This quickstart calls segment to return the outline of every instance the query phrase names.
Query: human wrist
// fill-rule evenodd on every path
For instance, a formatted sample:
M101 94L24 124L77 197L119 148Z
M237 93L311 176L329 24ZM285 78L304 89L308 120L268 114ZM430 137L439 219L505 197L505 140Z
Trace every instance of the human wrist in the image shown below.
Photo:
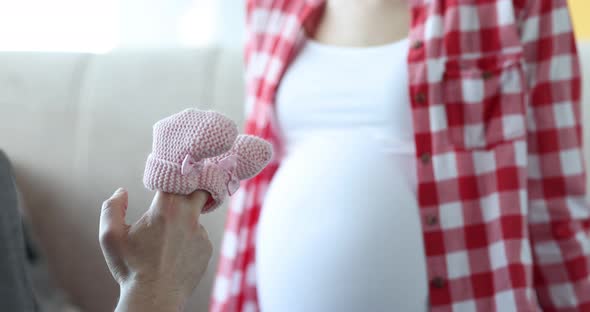
M177 292L166 290L161 287L156 287L156 285L143 283L134 282L132 283L124 284L120 285L120 297L115 312L147 312L152 311L173 312L177 312L181 311L184 305L184 300L181 295Z

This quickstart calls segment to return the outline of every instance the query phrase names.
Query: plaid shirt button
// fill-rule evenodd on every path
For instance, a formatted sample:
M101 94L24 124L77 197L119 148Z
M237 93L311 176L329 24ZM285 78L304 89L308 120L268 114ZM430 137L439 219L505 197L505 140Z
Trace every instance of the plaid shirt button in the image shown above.
M423 92L418 92L415 96L414 98L416 102L420 104L424 104L426 101L426 94Z
M445 279L441 277L436 277L431 280L431 287L439 289L445 287L446 283Z
M482 73L482 77L485 81L486 80L492 77L493 76L491 71L485 71Z
M431 159L431 155L428 153L423 153L420 157L421 160L423 164L427 164L429 163Z
M438 219L437 216L433 215L430 215L425 217L425 221L427 225L432 226L436 225L438 223Z
M419 41L415 41L412 45L412 49L417 50L417 49L421 49L423 46L423 41L417 40Z

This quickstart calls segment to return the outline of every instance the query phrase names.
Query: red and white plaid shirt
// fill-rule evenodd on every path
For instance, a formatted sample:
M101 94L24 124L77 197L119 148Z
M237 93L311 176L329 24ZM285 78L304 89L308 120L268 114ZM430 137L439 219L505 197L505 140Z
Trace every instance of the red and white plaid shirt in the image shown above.
M412 23L409 38L412 43L408 56L409 90L415 133L419 204L429 283L430 311L590 311L590 240L588 234L590 211L585 199L586 179L582 151L579 64L566 0L411 0ZM255 262L256 231L263 198L283 155L281 136L276 126L274 100L279 80L303 41L304 27L314 31L324 4L322 0L248 0L246 60L248 118L245 132L270 140L275 145L276 157L260 175L244 183L230 209L210 311L258 311Z

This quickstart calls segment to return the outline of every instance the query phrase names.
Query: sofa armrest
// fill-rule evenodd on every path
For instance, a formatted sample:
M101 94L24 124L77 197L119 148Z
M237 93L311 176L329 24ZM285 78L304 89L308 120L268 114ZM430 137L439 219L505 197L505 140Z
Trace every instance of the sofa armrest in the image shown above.
M0 306L7 311L38 311L37 306L29 278L26 269L26 250L22 226L22 221L18 206L18 195L11 165L6 155L0 150Z

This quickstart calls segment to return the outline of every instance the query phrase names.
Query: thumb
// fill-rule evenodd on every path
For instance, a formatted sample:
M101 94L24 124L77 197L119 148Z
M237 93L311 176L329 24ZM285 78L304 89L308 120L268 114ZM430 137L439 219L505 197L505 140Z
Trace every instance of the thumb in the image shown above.
M110 198L103 202L100 218L99 235L99 241L106 261L113 273L117 272L125 274L126 267L125 267L123 251L128 227L125 223L125 218L128 201L128 195L126 190L119 188Z

